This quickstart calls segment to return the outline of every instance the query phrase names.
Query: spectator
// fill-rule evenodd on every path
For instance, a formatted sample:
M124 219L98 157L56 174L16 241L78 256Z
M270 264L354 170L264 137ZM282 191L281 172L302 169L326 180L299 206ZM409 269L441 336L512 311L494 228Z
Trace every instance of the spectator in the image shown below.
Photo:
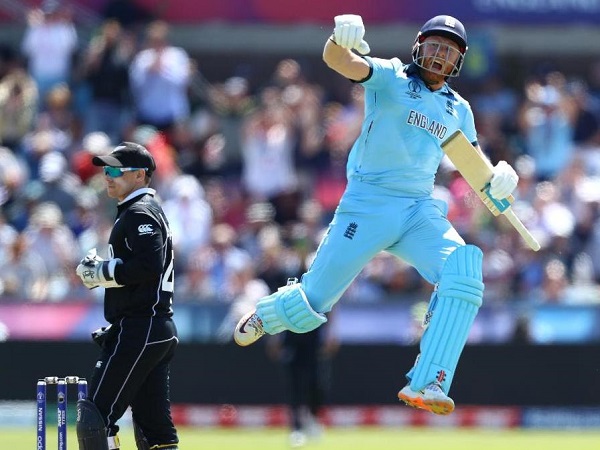
M257 270L259 277L265 281L269 287L271 291L276 290L281 283L281 281L292 277L300 271L304 266L305 261L296 250L288 245L283 239L281 227L274 223L264 227L257 235L260 252L260 256L257 260Z
M515 92L505 84L500 76L496 74L488 77L484 79L478 92L474 97L473 102L473 106L479 116L488 117L497 117L500 123L500 129L505 132L513 132L516 126L515 119L517 115L518 105L518 98Z
M293 218L294 213L288 212L298 206L293 200L298 188L298 176L294 163L294 151L296 143L296 138L289 110L281 105L265 105L247 118L244 124L242 133L243 181L244 186L250 198L254 200L268 200L274 205L276 212L275 220L281 223Z
M537 178L541 180L552 180L557 176L561 169L569 163L573 152L573 112L572 105L562 90L562 84L550 81L563 76L561 74L554 74L547 77L544 84L536 80L528 82L525 87L526 100L521 109L520 116L520 126L525 140L526 152L534 158Z
M46 109L41 115L41 120L44 120L49 128L60 134L64 140L62 146L67 153L70 150L72 143L77 141L81 138L80 134L80 122L79 118L74 112L72 108L72 92L68 85L64 84L57 84L52 87L48 93L45 100Z
M164 131L169 139L175 133L175 128L182 126L189 117L190 107L187 91L191 72L191 64L186 51L181 48L170 45L168 41L169 28L166 22L156 21L148 25L146 34L147 46L135 56L130 69L130 76L134 101L136 120L138 124L155 126L159 131Z
M19 190L26 182L29 175L27 168L23 161L17 157L8 147L0 147L0 207L10 207L16 199Z
M89 133L83 138L80 150L75 151L70 160L71 166L71 171L80 178L83 183L87 183L94 176L101 173L101 169L92 164L92 157L107 154L112 150L113 146L108 135L99 131Z
M108 0L105 4L101 12L103 18L109 20L113 19L119 23L124 28L137 30L143 23L152 18L152 14L133 0Z
M203 183L206 193L206 198L211 206L214 217L213 224L226 223L237 230L245 223L246 217L247 199L244 198L238 186L233 185L226 183L224 179L215 177L216 178L209 178Z
M45 301L60 301L68 296L71 288L72 268L76 265L79 258L80 250L77 245L73 232L64 224L62 212L58 206L51 202L44 202L36 206L32 211L30 224L24 231L29 251L33 252L43 259L46 272L48 276L48 290L45 297Z
M36 252L30 252L27 248L28 245L27 240L23 234L18 234L7 247L7 254L0 258L0 297L4 299L14 299L37 302L46 300L49 293L48 288L47 271L41 255Z
M72 62L77 49L78 41L77 32L69 14L62 6L58 0L44 0L40 9L34 9L29 12L28 19L28 26L22 44L23 53L28 61L28 69L30 74L36 82L42 107L47 94L53 86L63 83L69 83L72 75Z
M573 141L578 146L583 146L591 144L599 138L600 128L600 117L593 109L593 100L590 94L587 84L581 80L575 80L568 83L566 87L566 94L571 98L574 111Z
M302 168L311 163L319 163L321 158L323 137L322 126L322 115L321 111L323 94L322 88L307 81L303 68L297 60L289 58L280 61L277 65L273 77L273 83L280 92L281 103L289 109L298 138L298 148L297 161Z
M177 161L177 153L175 148L169 141L168 136L154 127L149 125L142 125L133 129L130 135L128 134L127 139L145 146L159 165L153 176L153 182L155 187L159 190L166 190L173 178L179 175L180 171Z
M204 190L200 183L192 175L180 175L173 180L169 190L170 194L163 203L163 209L169 220L172 233L174 250L181 261L187 261L195 249L207 245L210 240L212 221L212 212L210 206L206 200Z
M0 261L5 261L8 259L10 252L10 248L14 242L17 238L19 234L15 228L7 222L3 214L0 211Z
M92 189L88 187L81 187L76 194L75 199L75 206L71 212L66 218L66 223L76 236L78 237L83 233L90 229L99 228L100 224L100 212L98 211L99 201L97 193Z
M10 70L0 81L0 142L13 150L18 150L21 141L30 129L32 128L38 104L38 91L35 81L29 76L25 70L17 66Z
M209 89L210 106L218 123L219 133L223 136L224 140L221 162L219 169L220 173L232 176L240 176L242 169L241 138L241 126L246 117L256 109L255 99L250 95L248 80L239 76L228 78L224 83L218 84Z
M81 69L82 75L91 91L91 101L85 117L85 129L87 133L98 131L106 133L113 142L120 142L123 138L123 134L125 127L130 121L129 70L135 51L135 43L134 38L130 32L125 32L116 20L108 20L102 25L100 34L90 42Z
M47 130L41 129L28 133L22 141L22 156L27 165L29 171L33 179L38 179L40 162L44 155L53 151L59 152L64 149L61 145L61 134L53 130Z
M562 304L574 301L568 294L569 282L567 274L567 269L564 263L558 259L550 259L544 266L543 278L540 288L533 297L537 302L547 304Z
M221 223L214 226L211 230L211 239L208 245L193 249L186 264L188 270L178 281L178 291L187 298L192 298L196 301L204 301L208 300L227 303L235 302L245 289L239 281L245 279L246 271L251 269L251 259L249 254L243 249L236 245L237 235L234 228L227 224Z
M42 192L38 199L41 202L51 202L60 208L63 216L68 217L74 212L76 205L76 200L77 194L81 187L81 181L72 173L68 169L68 163L65 157L61 154L57 152L49 152L41 158L39 169L39 181L42 186Z
M259 259L262 253L259 236L262 230L272 224L275 213L273 206L267 202L251 202L247 208L244 223L240 229L238 241L241 247L248 252L253 259Z

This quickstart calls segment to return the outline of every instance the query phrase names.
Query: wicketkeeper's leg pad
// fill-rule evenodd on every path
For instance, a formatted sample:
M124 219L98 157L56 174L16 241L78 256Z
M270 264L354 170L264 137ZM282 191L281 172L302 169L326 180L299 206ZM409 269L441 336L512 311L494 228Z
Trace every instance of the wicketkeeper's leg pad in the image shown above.
M262 321L264 331L269 334L275 334L285 330L289 330L295 333L306 333L315 329L327 322L326 316L313 310L300 283L295 283L281 288L276 292L258 302L256 308L256 313Z
M83 399L77 401L77 415L76 432L80 450L109 450L106 427L102 415L94 403L87 399Z
M137 450L150 450L150 446L139 425L133 420L132 422L133 426L135 442L136 444Z
M421 352L416 364L407 375L412 390L420 390L432 382L438 382L446 394L449 391L460 355L466 343L471 326L482 302L484 286L482 279L482 252L478 247L469 245L459 247L450 254L442 270L436 294L435 307L431 312L429 324L422 337L420 348Z

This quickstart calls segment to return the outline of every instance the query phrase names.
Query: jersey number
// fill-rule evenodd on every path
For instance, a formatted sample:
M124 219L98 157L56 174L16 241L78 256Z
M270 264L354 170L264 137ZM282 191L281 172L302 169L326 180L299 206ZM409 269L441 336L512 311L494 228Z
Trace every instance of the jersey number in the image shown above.
M163 278L162 276L161 290L167 292L174 292L174 282L173 278L174 260L173 255L172 255L168 266L164 273Z

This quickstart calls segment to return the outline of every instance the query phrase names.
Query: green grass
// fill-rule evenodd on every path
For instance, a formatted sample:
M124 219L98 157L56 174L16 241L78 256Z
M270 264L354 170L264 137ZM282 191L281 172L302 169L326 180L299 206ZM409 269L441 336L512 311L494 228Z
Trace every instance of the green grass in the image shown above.
M572 449L589 450L600 448L600 430L588 431L580 430L558 431L461 429L419 428L329 428L319 442L312 442L305 446L306 450L394 450L399 449L438 450L568 450ZM250 429L244 428L226 429L180 428L180 449L185 450L205 449L226 450L250 449L257 450L288 450L288 430L280 428L272 429ZM31 450L35 448L35 430L0 428L1 448L13 450ZM122 450L135 450L131 428L124 428L120 434ZM56 430L49 430L47 436L47 450L56 450ZM69 450L78 450L74 429L69 429Z

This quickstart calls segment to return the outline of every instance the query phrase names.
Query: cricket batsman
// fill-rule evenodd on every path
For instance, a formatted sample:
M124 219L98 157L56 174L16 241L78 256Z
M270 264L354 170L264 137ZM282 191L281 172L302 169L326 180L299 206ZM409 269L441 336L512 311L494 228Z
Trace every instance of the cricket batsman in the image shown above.
M459 129L479 151L473 113L468 102L449 86L448 80L459 75L468 49L466 29L458 19L447 15L439 15L427 21L417 34L412 47L412 62L405 64L399 58L383 59L366 56L371 50L364 39L365 29L361 16L346 14L334 17L335 29L324 45L323 59L327 66L349 80L364 85L365 111L361 133L351 149L347 164L347 186L312 264L299 282L293 282L264 298L240 320L234 332L234 339L241 346L250 345L266 333L275 334L285 330L301 333L311 331L327 321L327 314L366 264L380 251L387 251L413 266L435 289L430 300L426 326L420 345L420 353L414 365L406 375L408 383L398 393L399 399L408 405L442 415L450 414L454 409L454 401L448 396L460 355L483 298L482 252L478 247L466 244L447 218L447 204L432 197L435 176L443 156L441 143ZM517 186L518 176L510 165L501 160L493 169L489 193L496 200L506 199Z

